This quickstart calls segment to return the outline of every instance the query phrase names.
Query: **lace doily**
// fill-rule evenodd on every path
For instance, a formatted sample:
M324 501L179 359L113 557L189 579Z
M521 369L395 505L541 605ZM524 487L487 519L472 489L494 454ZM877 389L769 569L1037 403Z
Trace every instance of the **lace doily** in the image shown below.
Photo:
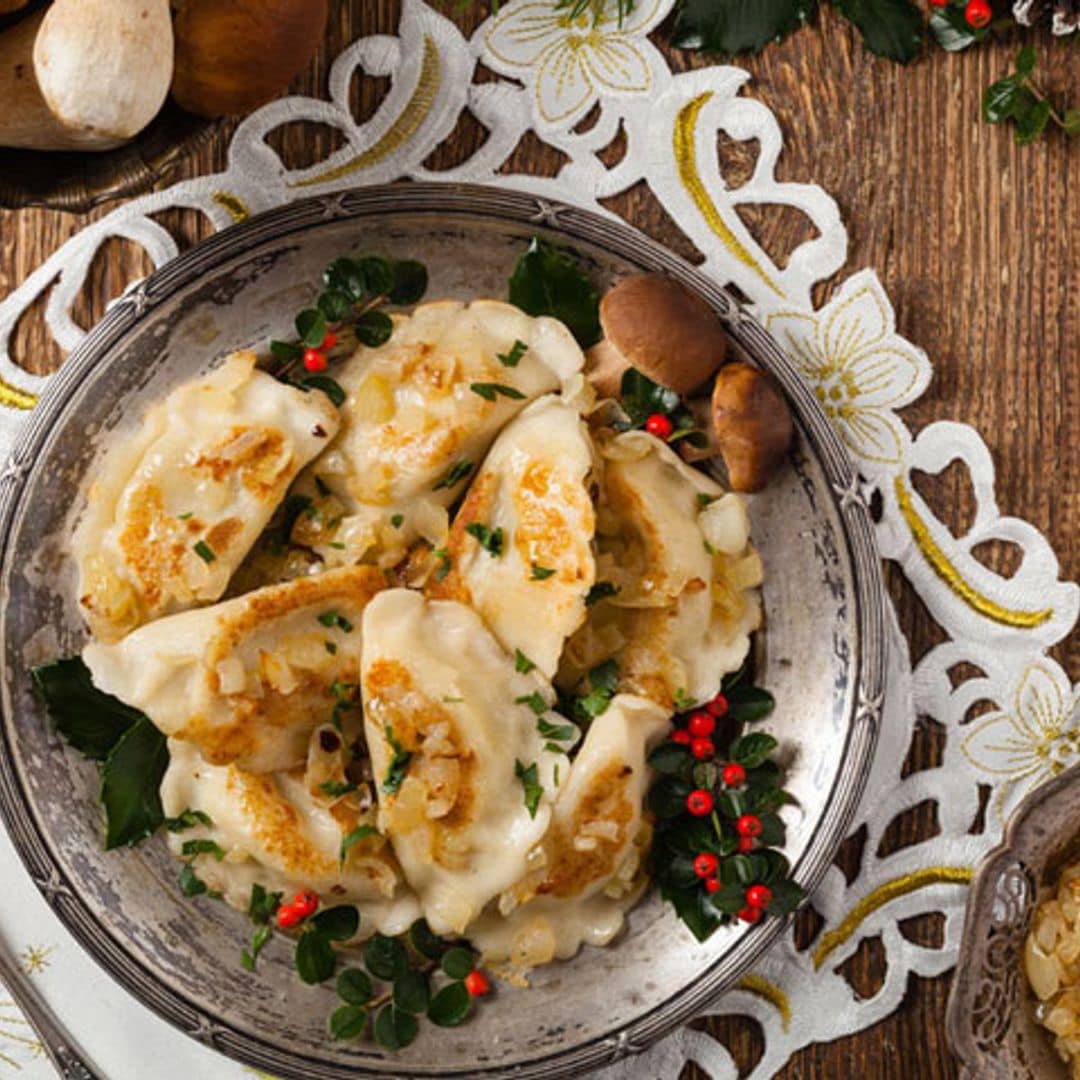
M70 351L83 336L71 313L97 250L112 236L136 241L158 266L177 254L177 242L153 217L171 207L195 208L218 229L296 197L407 177L505 185L537 196L537 222L555 221L554 199L608 214L600 202L643 180L704 259L704 271L742 291L752 311L788 349L834 421L865 480L846 497L881 502L877 537L883 555L901 569L947 637L912 669L893 614L889 696L868 797L853 827L868 830L861 866L851 883L834 867L811 902L825 923L809 947L800 952L790 932L711 1012L749 1014L765 1031L765 1051L752 1080L772 1076L798 1048L866 1029L899 1007L910 973L935 976L954 965L967 883L980 856L997 843L1005 816L1028 788L1080 757L1080 691L1047 653L1076 623L1080 589L1060 580L1056 556L1036 528L998 511L990 452L975 430L941 421L913 435L896 412L923 393L932 375L927 355L898 334L890 301L871 269L847 278L824 307L814 308L813 286L833 276L845 262L848 238L836 204L819 186L774 178L783 137L767 107L740 93L750 76L740 68L722 65L674 75L648 38L674 0L639 0L621 27L611 0L602 18L570 18L549 0L509 0L467 40L453 23L419 0L404 0L397 36L376 35L355 42L333 63L327 100L292 97L268 105L241 123L230 145L227 170L132 200L71 238L0 304L0 452L7 453L22 416L47 381L14 366L8 344L21 314L47 291L46 321L58 345ZM0 878L8 887L0 934L106 1076L241 1078L248 1071L179 1035L121 992L83 955L27 879L6 837L0 834ZM705 1032L683 1029L640 1057L619 1061L603 1073L605 1080L646 1076L674 1080L690 1058L716 1080L738 1075L727 1050ZM779 267L762 248L736 212L746 203L793 207L809 217L817 232ZM968 472L978 508L969 531L957 537L917 492L912 473L938 474L956 461ZM300 119L333 126L344 137L340 150L313 166L290 171L265 140L273 129ZM25 1021L0 991L0 1075L49 1076ZM466 109L488 130L487 138L468 161L435 173L423 165ZM864 939L880 936L889 972L879 992L859 998L839 969ZM936 804L939 834L882 857L877 851L893 819L925 801ZM529 130L568 159L555 178L501 173L500 168ZM932 718L946 733L941 765L900 776L919 716ZM717 132L737 141L757 140L760 150L751 177L735 187L724 182L716 156ZM390 88L372 118L357 124L347 101L356 70L390 79ZM941 948L917 946L900 931L902 921L931 911L945 916ZM1007 578L980 563L976 549L989 540L1009 541L1023 553L1019 568ZM609 168L598 154L624 130L626 154ZM473 82L478 61L503 79ZM572 130L595 105L598 119L587 131ZM991 791L982 831L980 787Z

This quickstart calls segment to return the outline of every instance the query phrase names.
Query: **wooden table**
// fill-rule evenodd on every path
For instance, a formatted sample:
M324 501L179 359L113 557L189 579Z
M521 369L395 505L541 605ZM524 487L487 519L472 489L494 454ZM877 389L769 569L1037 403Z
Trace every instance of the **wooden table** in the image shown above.
M1055 133L1034 148L1017 148L1007 130L988 126L977 117L981 90L1009 70L1017 45L1013 40L950 56L938 50L907 70L870 56L849 28L827 8L816 26L741 62L755 76L749 92L774 110L788 142L778 170L780 179L819 183L838 200L851 237L846 275L863 266L876 268L895 304L900 332L929 351L936 370L929 391L905 416L914 429L946 417L975 425L987 441L998 469L998 498L1004 511L1027 519L1048 536L1061 558L1063 578L1080 577L1080 360L1080 138L1071 145ZM914 979L904 1008L875 1028L839 1042L804 1050L779 1074L787 1080L928 1080L957 1074L944 1041L942 1019L949 979ZM44 211L0 212L0 294L10 290L62 241L110 207L81 218ZM359 35L394 32L399 12L396 0L343 0L336 8L326 46L296 90L322 94L328 60ZM88 326L131 278L150 268L137 246L115 242L100 253L76 315ZM1040 34L1037 38L1045 90L1080 106L1079 53ZM636 188L608 204L635 224L687 255L693 254L647 191ZM968 480L955 468L919 489L944 518L963 530L972 518ZM943 636L898 573L889 582L916 659ZM769 252L787 251L807 235L805 218L764 210L748 221ZM45 339L39 306L19 325L15 357L35 371L51 370L61 358ZM750 1021L725 1020L714 1025L745 1071L761 1054L760 1035ZM844 968L860 996L872 995L883 979L882 954L868 941ZM326 132L292 129L276 142L291 165L319 158L326 149ZM558 169L558 154L530 137L516 149L510 168L551 174ZM476 123L462 124L429 164L438 169L462 160L483 136ZM229 127L185 164L169 180L223 168ZM940 760L941 738L929 727L918 734L912 765L925 768ZM896 848L926 835L931 816L917 812L893 829ZM356 94L359 116L369 116L385 90L385 80L363 79ZM1080 635L1075 634L1056 653L1074 679L1080 677ZM745 146L722 148L722 167L736 177L753 157ZM191 242L207 231L197 217L174 214L167 219ZM1014 552L1000 545L986 553L987 564L1000 570L1015 565ZM703 65L708 61L664 48L677 70ZM467 33L479 20L466 11L453 15ZM930 944L939 928L930 916L920 931ZM855 844L841 856L850 863Z

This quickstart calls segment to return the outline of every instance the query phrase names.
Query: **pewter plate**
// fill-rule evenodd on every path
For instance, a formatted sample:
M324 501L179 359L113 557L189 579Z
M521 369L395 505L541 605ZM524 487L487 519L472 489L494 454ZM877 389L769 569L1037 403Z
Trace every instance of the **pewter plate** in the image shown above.
M241 1061L279 1076L315 1080L362 1076L554 1078L575 1075L641 1050L701 1010L743 973L783 929L779 920L721 930L700 946L654 893L635 910L617 943L539 971L529 991L502 987L462 1030L426 1028L414 1046L390 1056L369 1043L335 1044L324 1035L333 991L303 986L292 973L290 944L278 938L265 950L257 976L244 973L237 959L249 932L243 916L211 902L186 900L177 888L177 866L158 839L126 852L103 853L94 769L52 735L27 673L32 664L79 650L86 636L75 608L74 572L64 545L103 447L136 424L146 407L232 350L290 334L292 315L314 296L323 266L338 254L367 249L424 260L430 270L430 297L503 296L514 260L534 232L571 247L600 284L642 269L667 274L699 293L722 317L738 350L777 377L797 415L797 445L783 474L751 507L754 535L766 563L766 636L760 673L779 701L765 728L781 738L798 807L790 807L788 851L798 880L811 890L824 874L849 824L871 763L881 711L884 650L882 586L869 517L845 453L816 400L773 339L729 295L674 255L623 223L519 193L456 185L412 184L369 188L292 204L225 231L168 264L114 306L60 371L31 417L0 484L2 707L0 809L25 865L59 916L94 958L137 998L184 1031Z
M1065 866L1080 861L1080 766L1075 766L1034 789L1021 801L1008 821L1002 843L983 858L969 892L957 966L946 1014L946 1030L950 1045L961 1063L963 1080L1067 1080L1070 1071L1053 1048L1053 1035L1034 1020L1037 1001L1023 973L1024 944L1037 905L1056 894L1059 873Z

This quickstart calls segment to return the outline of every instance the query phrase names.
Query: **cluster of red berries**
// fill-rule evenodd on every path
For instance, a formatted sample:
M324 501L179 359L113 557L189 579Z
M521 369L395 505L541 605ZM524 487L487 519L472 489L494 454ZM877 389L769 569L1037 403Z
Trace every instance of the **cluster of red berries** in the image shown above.
M276 917L278 925L281 929L288 929L295 926L315 913L319 904L319 899L316 893L309 889L303 889L297 893L292 903L282 905L278 908Z
M337 344L337 336L331 331L327 331L323 341L319 348L308 347L304 350L302 361L304 367L308 372L317 373L327 370L328 365L326 352Z
M991 22L993 15L991 4L986 0L968 0L965 6L965 20L972 28L981 29L985 27ZM930 0L933 7L947 7L951 0Z
M677 744L688 746L692 755L699 761L706 761L715 758L716 749L711 737L715 730L716 720L723 717L728 712L728 702L723 694L717 694L702 710L694 713L689 717L686 728L677 728L670 737Z

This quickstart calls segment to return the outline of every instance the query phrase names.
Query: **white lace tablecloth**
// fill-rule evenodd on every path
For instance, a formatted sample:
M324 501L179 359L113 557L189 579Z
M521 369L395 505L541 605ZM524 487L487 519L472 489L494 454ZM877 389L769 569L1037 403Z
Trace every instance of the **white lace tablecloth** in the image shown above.
M293 97L275 102L244 120L231 141L228 170L130 201L74 236L0 303L0 452L6 454L23 416L47 381L14 367L7 346L20 315L47 290L47 324L59 345L71 350L84 334L70 314L97 250L111 236L136 241L158 266L177 254L176 241L153 217L169 207L196 208L218 229L296 197L407 177L504 185L536 194L538 222L557 214L549 198L606 213L600 202L643 180L704 258L704 272L738 287L812 382L866 480L850 498L881 497L877 537L883 557L899 566L947 637L912 669L893 615L889 691L874 770L854 830L866 825L865 855L851 884L834 867L812 902L825 924L808 950L797 950L790 932L713 1012L749 1014L763 1026L766 1048L751 1080L772 1076L798 1048L863 1030L899 1007L910 973L935 976L954 966L967 884L981 855L996 844L1010 809L1030 787L1080 756L1080 693L1046 651L1075 625L1080 597L1077 585L1060 581L1055 554L1035 528L997 508L991 455L976 430L942 421L913 434L896 412L922 395L933 373L927 354L897 334L892 306L873 269L849 276L824 307L814 308L811 289L846 263L847 234L834 200L817 185L775 179L783 139L772 112L744 91L749 75L735 66L716 66L674 75L647 36L668 13L674 0L638 0L620 27L613 0L599 23L553 11L553 0L510 0L467 40L450 20L419 0L405 0L397 36L376 35L351 44L332 66L326 100ZM174 1030L128 997L84 955L47 907L0 831L0 935L108 1080L231 1080L252 1074ZM683 1029L645 1054L614 1065L603 1076L675 1080L690 1058L716 1080L738 1075L725 1048L703 1032ZM759 245L736 213L745 203L796 207L817 229L780 268ZM936 475L958 460L968 473L978 506L973 523L961 537L939 520L911 483L913 470ZM343 146L328 159L300 170L288 170L264 139L273 129L299 119L331 125L343 135ZM0 988L0 1076L29 1080L53 1075L24 1020ZM878 842L896 816L927 800L936 804L940 833L881 858ZM878 993L861 1000L838 969L868 936L881 938L888 975ZM466 162L435 173L422 164L450 134L465 109L489 130L485 142ZM553 179L502 172L500 168L529 129L569 159ZM900 777L918 717L929 717L945 730L942 765ZM730 187L717 170L717 132L761 146L753 174L744 184ZM349 107L349 84L356 70L391 79L386 96L371 119L358 124ZM1024 554L1018 570L1007 579L981 565L972 550L991 538L1013 542ZM941 948L916 945L900 929L902 921L931 911L945 916ZM610 168L597 156L622 126L626 155ZM971 832L980 812L980 785L991 789L982 832ZM478 62L505 78L474 82ZM573 130L595 105L598 119L585 131Z

